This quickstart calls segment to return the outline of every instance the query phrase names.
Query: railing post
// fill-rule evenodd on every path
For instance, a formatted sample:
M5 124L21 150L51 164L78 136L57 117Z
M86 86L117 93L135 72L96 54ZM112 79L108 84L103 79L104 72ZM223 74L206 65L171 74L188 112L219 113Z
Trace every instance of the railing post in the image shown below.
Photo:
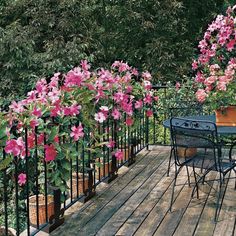
M61 190L59 189L55 189L53 190L54 206L54 215L52 215L49 219L49 224L50 224L48 229L48 233L50 233L64 223L64 208L61 209L61 200L60 202L61 194Z
M109 176L108 183L109 183L118 177L117 171L118 171L117 165L117 161L115 156L113 153L112 157L112 161L111 172L110 171Z
M135 163L135 156L134 149L134 145L132 142L131 147L131 152L130 157L128 161L128 166L133 165L131 164Z
M89 177L88 182L88 189L86 193L83 185L83 187L84 195L85 193L84 203L91 199L92 197L96 195L95 186L96 185L92 183L94 182L93 173L94 169L92 168L88 168L88 179ZM83 183L85 182L83 179ZM84 179L84 176L83 177Z

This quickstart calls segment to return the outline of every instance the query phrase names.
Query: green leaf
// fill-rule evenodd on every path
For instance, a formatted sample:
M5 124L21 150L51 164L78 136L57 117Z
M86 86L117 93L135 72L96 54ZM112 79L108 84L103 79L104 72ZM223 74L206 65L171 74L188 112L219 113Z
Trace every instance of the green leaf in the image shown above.
M0 170L6 169L11 162L12 161L12 157L10 156L9 156L8 157L1 161L0 164Z
M53 142L55 137L58 133L59 129L59 127L55 126L51 129L48 139L48 140L49 143Z

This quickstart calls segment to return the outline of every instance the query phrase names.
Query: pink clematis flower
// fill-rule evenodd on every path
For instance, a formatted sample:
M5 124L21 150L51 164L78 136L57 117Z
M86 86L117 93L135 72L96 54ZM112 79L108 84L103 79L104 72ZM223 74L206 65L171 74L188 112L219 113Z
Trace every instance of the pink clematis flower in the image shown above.
M90 65L87 60L82 60L80 64L82 68L82 69L86 71L90 69L91 66Z
M152 89L152 83L150 81L146 80L143 81L144 85L144 87L147 91L148 90Z
M19 137L17 140L13 139L7 141L6 144L5 149L4 149L6 153L13 154L15 156L19 156L17 155L21 154L24 149L25 145L23 141L22 137Z
M121 116L121 114L118 109L115 108L112 112L112 116L115 120L119 120Z
M204 102L207 96L207 94L204 89L198 89L196 93L196 97L199 102Z
M140 101L136 101L135 104L135 109L139 109L142 108L143 104L142 100L138 100Z
M44 142L44 135L42 132L37 138L38 145L42 145Z
M227 45L226 44L227 50L231 52L234 48L236 41L236 40L233 39L232 41L231 39Z
M194 60L192 64L192 68L193 70L197 70L198 68L198 64L196 60Z
M118 160L122 160L124 158L124 154L123 151L119 150L117 150L114 155L115 155L116 159Z
M68 107L64 107L63 110L65 116L75 116L79 114L80 112L81 106L79 105L74 104L74 105Z
M33 115L37 117L38 118L42 116L42 112L40 108L38 108L35 106L33 111L32 114Z
M175 88L177 92L180 88L181 86L181 84L179 82L176 82Z
M226 83L224 82L219 81L217 84L217 89L220 91L226 91L227 89Z
M95 114L95 120L99 122L99 123L103 123L106 119L106 117L103 112L99 112Z
M78 127L74 126L71 128L72 132L71 132L70 136L73 137L74 140L77 141L81 138L84 137L84 134L82 125L80 124Z
M115 141L111 140L109 140L108 144L105 145L109 148L114 148L115 146Z
M39 124L38 120L34 119L30 121L30 126L32 129L36 129L34 128L39 125Z
M126 92L127 93L131 93L133 89L133 88L130 84L128 87L127 85Z
M153 103L152 102L152 96L149 94L148 93L144 99L144 103L149 104Z
M54 142L57 143L59 143L59 136L57 134L54 138Z
M153 116L153 114L152 110L147 110L146 113L147 117L149 117Z
M56 116L60 115L61 109L59 104L57 104L51 109L50 114L50 116L53 117L58 117Z
M146 71L142 73L142 77L147 80L151 80L152 76L151 75L148 71Z
M21 186L25 184L26 182L26 178L27 180L26 174L22 173L21 172L18 176L18 184Z
M47 162L55 160L55 159L57 155L57 151L54 145L52 144L48 145L43 146L45 147L45 161Z
M126 121L125 122L127 126L132 126L134 122L132 118L130 117L126 118Z
M22 104L21 103L21 102L16 103L14 100L11 105L8 107L11 108L14 112L19 113L25 112L23 111L25 110Z
M109 108L106 106L102 106L101 105L100 110L104 115L106 118L107 119L109 111Z
M34 148L35 144L35 137L34 133L29 133L27 140L28 142L28 148L30 149Z

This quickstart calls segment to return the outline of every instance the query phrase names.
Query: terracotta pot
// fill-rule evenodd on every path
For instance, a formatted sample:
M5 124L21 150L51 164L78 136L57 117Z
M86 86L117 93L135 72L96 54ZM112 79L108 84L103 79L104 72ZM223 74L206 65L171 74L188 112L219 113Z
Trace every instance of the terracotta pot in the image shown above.
M78 173L78 179L77 177L77 173L72 173L72 198L77 198L77 189L78 191L78 195L81 195L88 190L88 187L89 179L87 174L84 175L84 181L83 179L83 175L82 173ZM70 185L70 180L66 182L70 189L71 183ZM71 192L69 189L69 194L71 194ZM77 187L77 183L78 181L78 185Z
M197 152L197 148L190 148L178 147L177 149L177 153L178 157L183 158L189 158L194 156L194 154L195 156Z
M43 224L47 222L46 217L46 211L45 200L45 196L41 194L39 194L38 197L38 215L39 225ZM37 210L36 199L36 195L32 195L34 196L29 197L29 209L30 223L34 225L37 225ZM52 195L48 195L47 198L47 204L48 220L54 213L54 204L53 197Z
M219 126L236 126L236 106L230 106L222 110L220 109L215 111L216 117L216 125Z
M123 160L125 161L129 159L131 155L131 146L130 148L126 147L126 149L121 149L124 153L124 159Z
M109 172L109 170L110 172L112 168L112 164L111 160L110 162L105 162L107 163L103 164L103 160L102 159L99 161L97 158L96 161L98 163L100 162L99 167L95 164L95 178L97 179L101 179L102 178L106 176L108 176ZM100 175L99 174L99 169L100 171ZM104 172L105 170L105 174L104 176ZM98 177L100 176L101 177L100 178Z

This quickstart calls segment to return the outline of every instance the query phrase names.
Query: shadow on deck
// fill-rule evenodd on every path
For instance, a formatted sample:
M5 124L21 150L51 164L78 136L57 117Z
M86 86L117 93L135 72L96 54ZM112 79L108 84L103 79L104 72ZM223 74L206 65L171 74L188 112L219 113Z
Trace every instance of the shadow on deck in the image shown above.
M225 182L225 192L224 199L218 223L214 224L213 220L215 211L215 197L218 181L212 182L211 186L206 184L201 188L200 195L200 199L195 198L191 199L191 194L192 188L188 187L186 173L185 169L180 172L175 193L175 202L171 214L168 210L174 174L174 167L172 164L170 177L166 176L169 152L169 147L150 147L150 151L143 151L138 155L136 163L130 167L122 167L119 171L119 177L115 181L108 185L104 183L97 190L97 196L85 204L79 203L75 205L67 212L66 221L62 226L52 233L52 235L69 236L83 236L98 235L102 236L121 235L138 235L142 236L157 235L163 236L176 235L187 236L191 235L222 236L235 235L236 207L236 200L234 186L234 179ZM212 172L210 178L215 178L216 174Z

